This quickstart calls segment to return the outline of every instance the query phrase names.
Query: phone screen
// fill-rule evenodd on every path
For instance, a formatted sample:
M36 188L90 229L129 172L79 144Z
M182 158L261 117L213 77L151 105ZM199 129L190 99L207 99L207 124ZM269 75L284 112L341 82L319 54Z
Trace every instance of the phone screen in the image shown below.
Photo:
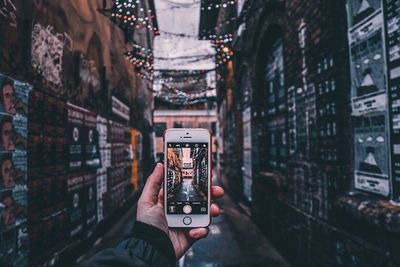
M166 183L167 193L167 214L208 214L208 187L209 189L208 156L209 151L208 147L208 143L167 143L167 179Z

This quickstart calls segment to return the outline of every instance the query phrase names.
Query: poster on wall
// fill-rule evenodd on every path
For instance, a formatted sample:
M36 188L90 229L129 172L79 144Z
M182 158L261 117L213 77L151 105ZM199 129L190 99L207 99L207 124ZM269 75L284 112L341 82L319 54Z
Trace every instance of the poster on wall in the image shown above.
M23 115L17 114L13 116L5 113L0 113L0 130L1 134L0 143L0 151L7 152L19 151L27 149L27 117Z
M355 144L354 150L355 156L355 178L354 182L355 188L375 193L386 196L388 196L390 192L390 186L388 164L388 144L385 126L385 118L384 114L379 116L363 117L358 117L354 118L355 124L354 132Z
M89 173L84 176L83 202L84 208L84 227L86 232L89 237L92 233L91 229L97 222L97 186L96 181L97 173Z
M398 185L400 184L400 96L398 93L400 90L400 2L396 0L384 0L384 13L386 46L388 73L388 89L389 103L388 102L390 118L389 120L390 126L391 152L392 175L394 182ZM393 193L395 198L399 198L399 192L397 191ZM398 186L395 186L393 190L397 190Z
M2 244L0 251L0 266L10 266L9 264L11 261L14 265L11 266L27 266L28 264L28 234L27 227L26 223L24 223L0 233L0 244Z
M130 116L130 108L115 96L112 96L111 103L112 113L126 121L129 122Z
M389 146L387 90L386 85L386 63L384 51L383 26L383 14L380 1L374 0L366 0L358 1L353 0L348 2L349 21L351 26L349 30L350 63L351 71L351 99L353 120L354 144L354 188L386 196L390 194Z
M83 143L84 136L83 134L84 116L86 110L77 106L68 103L68 114L67 135L68 157L68 167L70 171L81 171L84 165L83 163L84 159L83 153L83 149L84 141Z
M352 27L356 25L361 23L364 24L366 18L370 16L375 12L380 11L382 5L381 0L349 0L347 2L349 17L348 22L349 20L349 27Z
M31 85L11 78L0 73L0 113L5 113L13 116L17 114L23 115L27 116L28 110L28 101L29 93L32 89Z
M360 24L350 30L349 34L350 38L351 59L352 81L352 115L359 116L367 115L374 112L385 112L387 107L385 81L385 68L384 45L382 37L382 12L378 12L362 24Z
M19 152L10 153L4 152L0 153L0 178L1 176L0 183L0 190L8 190L18 186L25 186L27 179L27 158L26 151L17 151Z
M0 191L0 245L0 266L8 266L9 262L14 264L11 266L26 266L28 250L27 241L27 231L26 227L27 219L27 189L26 185L17 184L11 188L13 189L4 189Z
M72 240L79 239L83 233L84 221L84 208L85 210L84 201L84 175L80 174L75 175L70 175L67 180L67 195L69 223L69 230L68 235Z
M27 187L22 185L15 185L12 189L6 190L2 190L0 194L0 199L1 203L0 208L1 217L0 224L0 232L4 232L24 223L26 223L27 215Z
M99 148L98 137L97 126L96 128L97 122L97 116L95 113L87 111L85 114L84 120L83 137L84 148L85 166L87 170L95 170L101 166Z
M251 108L249 107L244 110L242 115L243 123L243 168L242 166L243 174L243 192L245 197L250 201L252 200L252 189L251 191L252 185L252 151L251 132L252 134L251 127Z
M27 157L26 153L27 139L27 132L28 100L29 93L32 89L31 85L14 79L10 77L0 74L0 131L1 135L0 140L0 195L1 199L0 212L0 232L17 226L26 222L27 192Z

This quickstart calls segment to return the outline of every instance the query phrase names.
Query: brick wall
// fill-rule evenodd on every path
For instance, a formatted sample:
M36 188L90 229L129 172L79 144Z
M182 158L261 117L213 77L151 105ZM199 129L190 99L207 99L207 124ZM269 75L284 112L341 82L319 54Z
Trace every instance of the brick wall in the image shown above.
M348 47L346 1L318 1L314 0L298 1L272 1L250 1L244 6L248 16L240 17L235 28L244 28L240 35L236 30L235 45L235 100L239 107L236 113L241 121L244 108L251 107L251 136L252 166L251 209L253 218L265 233L295 266L398 266L399 259L395 251L398 244L397 224L393 218L397 218L398 208L385 199L362 193L346 194L353 189L353 141L350 92L352 88ZM232 140L226 136L224 140L224 148L240 143L239 147L243 146L243 139ZM235 130L243 135L247 129L239 127ZM245 92L250 92L249 102L245 101ZM226 93L222 90L222 104ZM225 124L234 123L226 119ZM245 76L250 82L243 82ZM233 180L227 185L232 186Z

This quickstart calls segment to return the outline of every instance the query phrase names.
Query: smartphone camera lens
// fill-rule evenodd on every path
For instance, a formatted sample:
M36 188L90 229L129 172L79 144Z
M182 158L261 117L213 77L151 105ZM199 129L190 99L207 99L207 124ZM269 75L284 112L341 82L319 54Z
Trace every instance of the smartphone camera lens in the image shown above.
M187 134L188 135L189 135L188 131Z

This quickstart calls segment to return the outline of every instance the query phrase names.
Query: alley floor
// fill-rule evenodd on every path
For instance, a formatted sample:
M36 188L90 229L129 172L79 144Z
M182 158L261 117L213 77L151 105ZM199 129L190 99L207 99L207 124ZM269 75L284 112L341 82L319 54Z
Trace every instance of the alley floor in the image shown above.
M170 199L170 201L204 201L207 199L206 198L203 193L196 189L192 184L192 179L190 179L184 178L182 184L173 192L173 196Z
M241 266L246 267L256 266L275 267L288 267L289 265L263 235L257 227L245 213L231 199L227 194L223 198L217 201L221 209L221 215L213 219L208 237L196 243L176 265L180 267L237 267ZM119 221L119 222L93 244L90 250L80 257L75 264L71 264L71 266L82 265L93 255L104 248L114 247L119 243L132 227L135 215L135 207L132 207Z

